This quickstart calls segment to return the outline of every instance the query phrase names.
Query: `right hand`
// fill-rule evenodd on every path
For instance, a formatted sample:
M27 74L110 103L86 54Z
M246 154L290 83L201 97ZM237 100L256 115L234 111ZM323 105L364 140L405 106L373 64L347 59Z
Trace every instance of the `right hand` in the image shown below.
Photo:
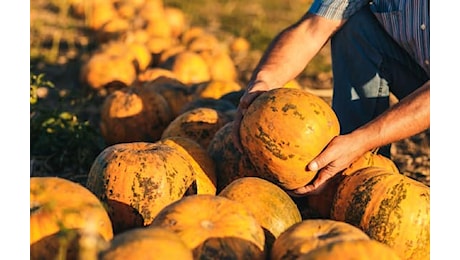
M243 95L240 99L236 114L234 119L232 133L232 139L235 146L242 154L243 151L240 138L240 128L241 122L246 111L250 104L261 94L271 89L269 87L265 82L261 81L255 81L254 83L249 83Z

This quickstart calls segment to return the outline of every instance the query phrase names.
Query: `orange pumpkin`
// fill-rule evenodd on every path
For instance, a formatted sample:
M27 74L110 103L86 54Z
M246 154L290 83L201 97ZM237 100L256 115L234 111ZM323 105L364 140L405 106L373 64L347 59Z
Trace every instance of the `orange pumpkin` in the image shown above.
M158 92L142 86L134 86L114 91L106 97L101 108L101 119L100 126L101 134L108 145L119 143L141 141L146 141L153 142L159 140L164 130L173 119L173 113L169 105L163 96Z
M301 89L289 88L278 88L263 93L256 98L248 108L242 120L240 130L241 141L243 148L262 177L271 181L286 189L291 190L303 186L311 181L316 176L316 171L306 171L306 165L321 152L331 139L339 134L339 122L332 108L321 98Z
M256 177L242 177L228 184L218 195L237 201L245 205L266 232L265 243L269 251L275 239L288 228L296 223L302 221L301 215L296 205L288 194L278 186L266 180Z
M194 92L196 97L220 99L224 95L234 91L238 91L242 89L242 87L237 81L233 80L218 80L214 79L210 81L200 84L195 85Z
M30 254L32 259L54 259L60 256L68 256L64 259L76 259L86 253L92 253L95 258L95 253L104 246L106 242L112 239L113 235L112 225L108 213L100 200L89 190L83 186L70 180L59 177L30 177ZM93 240L92 244L88 246L82 243L86 240Z
M168 229L157 227L151 228L136 228L128 230L115 236L110 242L110 246L106 249L100 252L98 259L103 260L115 260L138 259L170 259L193 260L193 256L192 252L185 244L178 235Z
M195 180L187 192L188 195L193 194L210 194L215 195L217 187L217 180L215 170L215 166L214 162L205 149L199 144L195 141L191 139L186 137L175 136L173 137L167 137L157 141L162 144L168 145L174 147L177 151L181 152L184 157L191 163L196 172Z
M193 250L194 259L265 259L264 251L265 239L263 229L254 217L246 208L243 204L224 197L206 194L198 194L185 197L166 206L155 218L150 226L151 227L159 226L173 231L180 236L189 248ZM214 257L217 253L218 257Z
M188 137L194 140L206 149L210 141L219 129L231 120L229 116L215 109L203 107L200 107L181 114L174 119L166 128L163 132L162 138L176 136Z
M216 132L214 136L211 140L207 148L208 153L216 164L217 188L217 192L219 192L232 182L237 179L244 177L258 176L255 168L252 164L247 155L238 151L233 142L231 132L232 134L233 121L226 124Z
M380 242L373 240L359 240L357 241L339 241L335 243L325 246L318 248L307 254L303 255L296 259L303 260L334 260L338 259L345 260L364 259L381 260L403 260L391 248L384 244Z
M347 176L340 182L332 204L331 218L337 220L346 222L358 227L368 234L370 238L388 245L403 259L429 259L430 255L430 188L422 183L400 174L395 174L387 169L379 167L368 167L359 170Z
M309 208L317 212L322 217L326 218L330 218L330 212L332 204L333 199L340 181L342 181L344 176L349 175L360 169L368 167L381 167L389 170L389 171L397 174L399 171L397 167L392 160L382 155L372 151L368 151L360 157L342 172L326 183L324 187L317 192L313 194L306 195L306 202Z
M360 229L350 224L343 222L327 219L306 219L291 226L280 235L275 241L270 254L271 260L292 259L298 259L302 256L307 254L315 249L330 245L339 241L347 241L370 240L370 238Z
M113 229L116 234L131 228L140 227L148 225L163 207L181 198L196 178L196 171L191 163L174 147L159 143L137 142L114 144L103 150L94 161L89 172L86 187L108 206L108 211L113 225Z
M178 53L172 57L172 63L171 68L167 67L162 67L165 66L160 64L160 68L161 67L172 70L178 79L185 84L192 84L196 83L205 82L211 80L211 75L208 66L206 62L199 54L189 50L185 50L179 53Z

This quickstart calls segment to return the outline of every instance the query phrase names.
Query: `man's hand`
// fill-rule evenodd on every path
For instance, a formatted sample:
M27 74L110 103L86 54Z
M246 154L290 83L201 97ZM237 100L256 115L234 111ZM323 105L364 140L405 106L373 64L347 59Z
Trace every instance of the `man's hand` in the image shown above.
M314 180L305 186L288 192L291 196L301 196L315 192L323 186L327 181L346 168L367 150L357 139L351 137L351 135L341 135L332 139L331 141L322 152L307 165L307 170L312 171L318 171L318 172Z
M240 152L244 152L241 145L240 136L239 132L242 119L247 109L252 102L261 94L269 90L269 88L267 84L261 81L257 81L249 84L246 90L240 100L234 120L232 132L232 139L235 146Z

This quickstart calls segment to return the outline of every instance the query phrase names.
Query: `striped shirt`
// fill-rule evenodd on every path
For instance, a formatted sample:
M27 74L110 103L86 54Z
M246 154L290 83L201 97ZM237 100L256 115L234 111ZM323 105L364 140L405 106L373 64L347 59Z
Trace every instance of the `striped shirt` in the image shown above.
M429 33L429 0L376 0L372 1L366 0L314 0L314 1L308 12L330 19L347 19L358 10L367 5L385 29L402 48L406 50L429 75L430 70Z

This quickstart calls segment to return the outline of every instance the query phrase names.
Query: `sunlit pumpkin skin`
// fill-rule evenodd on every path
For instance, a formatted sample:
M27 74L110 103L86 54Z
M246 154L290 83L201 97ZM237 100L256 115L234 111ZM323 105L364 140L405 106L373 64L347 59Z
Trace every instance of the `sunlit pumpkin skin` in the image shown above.
M169 137L159 140L158 142L174 147L177 151L181 152L184 157L189 161L194 168L196 172L196 179L190 187L186 194L188 195L193 194L208 194L215 195L217 188L217 180L215 170L215 163L205 149L195 141L191 139L186 137L175 136L173 137Z
M387 169L376 167L368 167L357 171L345 177L340 183L334 198L331 211L331 218L337 220L346 222L358 227L368 234L372 238L393 248L402 259L429 259L430 253L430 187L401 174L395 174Z
M76 259L82 247L75 238L81 239L90 238L97 240L92 245L95 251L106 242L112 239L113 233L111 221L107 212L101 201L89 190L80 184L67 179L56 177L30 177L30 247L31 259L55 259L59 254L59 250L64 250L68 257L67 259Z
M210 141L218 130L227 123L231 121L231 118L227 115L215 109L203 107L200 107L181 114L174 119L165 129L162 134L162 138L177 136L188 137L197 142L206 149Z
M244 177L253 177L258 176L255 168L247 155L238 151L233 142L231 132L232 134L233 120L225 125L215 133L214 137L211 140L207 148L208 153L216 164L217 188L218 193L236 179Z
M90 169L86 186L101 200L107 204L109 215L112 221L114 233L117 234L128 229L148 225L163 207L181 198L195 179L196 171L188 160L179 152L171 146L159 143L137 142L116 144L106 148L97 156Z
M334 196L337 190L338 185L345 175L350 175L356 171L363 168L370 167L381 167L388 170L393 173L399 174L399 170L395 164L391 159L384 156L385 155L378 154L372 151L368 151L360 157L348 167L343 171L325 184L325 187L320 189L317 193L306 195L308 205L311 209L316 211L319 215L325 218L330 218L330 212Z
M288 190L299 188L310 182L316 176L316 171L306 171L306 165L324 149L331 139L339 134L339 122L332 108L321 98L301 89L289 88L277 88L263 93L256 98L248 108L241 122L240 133L242 146L254 165L263 176L261 177L269 180Z
M174 73L170 70L162 68L156 67L152 67L154 68L148 68L137 75L136 82L142 82L140 83L146 82L153 81L160 77L164 77L172 79L176 79L176 77Z
M370 238L360 229L350 224L343 222L327 219L306 219L291 226L280 235L274 242L270 255L270 260L277 260L298 259L303 255L307 254L313 250L340 241L346 241L369 240Z
M211 80L211 75L209 70L208 65L204 59L197 53L189 50L185 50L177 54L172 57L172 63L171 67L165 67L166 69L170 69L176 76L179 80L185 84L192 84L196 83L205 82Z
M191 251L180 238L177 234L167 229L158 227L150 228L143 227L131 229L117 235L110 241L110 246L106 249L100 252L98 260L116 260L139 259L174 259L193 260L193 255Z
M277 237L288 228L294 224L302 221L301 215L296 205L288 194L282 189L273 183L258 177L244 177L235 180L224 188L218 195L237 201L245 205L266 232L266 243L268 250Z
M154 219L150 227L157 226L169 229L178 234L188 247L193 250L194 259L215 259L214 255L218 254L221 259L230 259L229 256L233 259L265 259L264 251L265 239L263 229L251 213L246 208L243 204L221 196L205 194L198 194L185 197L165 207Z
M218 51L206 52L201 52L200 54L206 62L208 66L211 80L216 81L236 81L238 78L238 71L234 62L229 53L225 51L217 50Z
M134 86L132 87L119 89L109 94L105 99L101 108L101 119L100 126L101 134L108 145L119 143L142 141L154 142L160 139L163 131L173 119L173 113L169 105L163 96L156 91L140 86Z
M208 82L207 82L197 85L194 91L195 91L195 96L197 97L210 98L218 99L222 97L224 95L234 91L238 91L242 89L242 87L237 81L233 80L212 80Z
M367 259L378 260L402 260L391 248L384 244L374 240L359 240L357 241L339 241L316 249L307 254L300 256L297 260L335 260L339 259L344 260Z
M178 38L185 30L188 25L187 19L185 14L183 10L179 8L171 6L166 6L164 7L165 17L166 21L169 23L171 30L171 37L176 38Z
M236 110L236 107L230 102L226 100L221 99L207 98L194 98L189 102L182 107L180 114L199 108L204 107L214 109L221 112L226 113L227 113L233 110Z

